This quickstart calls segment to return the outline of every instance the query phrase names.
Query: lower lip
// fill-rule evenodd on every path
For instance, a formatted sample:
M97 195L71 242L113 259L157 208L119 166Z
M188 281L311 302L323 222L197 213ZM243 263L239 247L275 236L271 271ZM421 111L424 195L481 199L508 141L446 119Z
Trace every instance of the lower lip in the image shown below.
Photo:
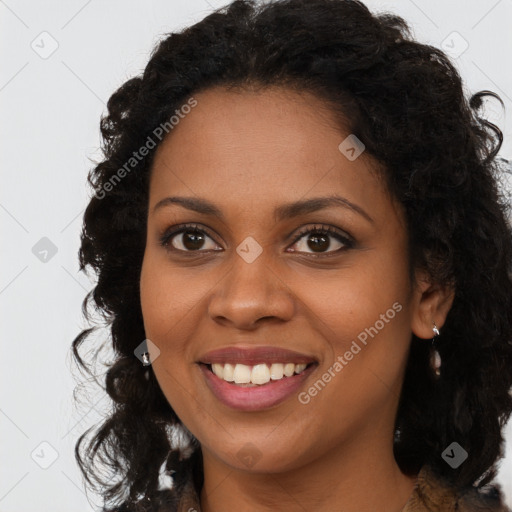
M259 385L252 387L243 387L223 380L219 378L204 364L198 364L205 378L208 386L220 402L234 409L245 411L256 411L272 407L282 402L292 395L297 392L303 383L316 368L318 364L312 364L305 369L302 373L289 377L284 377L280 380L272 381L264 385Z

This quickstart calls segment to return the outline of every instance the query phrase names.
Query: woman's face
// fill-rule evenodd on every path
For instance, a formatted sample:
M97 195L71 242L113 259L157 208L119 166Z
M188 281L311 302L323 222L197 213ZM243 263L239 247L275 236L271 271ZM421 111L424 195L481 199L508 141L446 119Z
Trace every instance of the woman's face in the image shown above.
M153 370L170 405L202 445L203 456L232 467L252 471L277 472L307 464L329 453L355 453L363 447L391 450L395 415L412 333L429 339L433 320L440 326L445 317L436 316L434 292L426 298L427 281L414 287L409 279L406 229L402 212L390 197L369 156L358 146L330 119L325 106L319 99L276 88L260 92L229 92L218 88L195 94L197 104L179 123L156 151L150 186L147 240L141 276L141 300L146 336L161 352L153 351ZM214 375L206 364L216 362L228 380L269 379L269 383L250 386L229 382ZM319 208L320 201L304 208L289 206L315 198L338 198L338 202ZM267 351L245 359L247 349L261 347L290 350L303 356ZM303 372L280 378L287 362L309 364ZM184 198L212 205L200 211L166 198ZM185 231L166 238L167 248L159 242L171 228L187 224ZM208 357L209 351L232 348L243 350ZM301 367L288 366L288 372L301 371Z

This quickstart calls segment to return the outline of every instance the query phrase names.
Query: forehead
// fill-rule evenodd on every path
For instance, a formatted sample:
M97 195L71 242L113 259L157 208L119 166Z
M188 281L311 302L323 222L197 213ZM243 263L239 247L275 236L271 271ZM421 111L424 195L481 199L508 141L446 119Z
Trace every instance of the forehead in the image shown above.
M363 153L353 161L338 148L351 135L342 125L330 106L313 95L275 87L258 91L230 91L220 88L210 89L194 95L197 104L187 115L183 116L157 150L152 170L150 200L153 205L166 195L183 194L214 198L219 202L252 209L307 197L338 193L352 200L369 204L385 193L384 186L376 170L376 162Z

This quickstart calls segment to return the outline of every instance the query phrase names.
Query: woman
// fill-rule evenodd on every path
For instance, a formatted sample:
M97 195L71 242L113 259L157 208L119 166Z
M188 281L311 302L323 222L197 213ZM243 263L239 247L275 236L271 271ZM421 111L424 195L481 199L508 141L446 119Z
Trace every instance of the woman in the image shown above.
M116 359L106 374L106 389L115 406L83 451L86 432L77 443L76 456L84 475L105 497L105 510L304 511L382 512L507 510L498 484L491 486L502 451L502 429L512 410L512 340L511 233L496 177L501 131L477 116L484 94L465 98L458 73L441 51L414 41L401 17L371 14L363 4L348 0L289 0L260 5L241 0L159 43L142 75L127 81L108 101L108 115L101 121L105 158L89 175L95 192L85 213L80 253L81 268L93 267L99 280L89 297L109 321ZM76 338L72 346L78 362L88 368L77 350L90 333L90 328Z

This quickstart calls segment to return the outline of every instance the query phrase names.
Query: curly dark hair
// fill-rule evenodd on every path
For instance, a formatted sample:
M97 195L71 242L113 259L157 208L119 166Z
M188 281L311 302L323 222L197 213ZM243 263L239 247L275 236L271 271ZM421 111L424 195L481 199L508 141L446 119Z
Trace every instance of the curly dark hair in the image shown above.
M381 171L393 197L403 205L406 215L411 269L424 268L436 284L453 286L456 294L437 346L443 362L441 378L434 379L429 364L429 344L413 335L396 421L394 455L401 470L411 475L425 465L462 491L471 485L481 490L497 476L497 461L504 456L502 430L512 411L512 232L507 220L507 202L499 184L498 152L502 142L502 132L482 115L483 99L489 94L501 101L498 96L485 90L467 98L458 71L441 50L414 40L404 19L388 13L373 14L362 3L354 0L284 0L258 5L251 1L238 0L178 33L171 33L156 46L143 73L125 82L108 100L108 114L101 118L103 160L91 170L87 180L94 190L84 215L79 254L80 270L94 269L98 282L83 301L82 310L89 321L91 307L102 315L112 336L100 348L111 343L116 358L108 367L103 387L112 401L112 410L84 449L82 445L92 428L82 434L76 444L75 455L88 484L101 490L106 504L104 510L149 510L149 504L174 503L187 478L191 478L199 493L202 485L202 457L198 441L191 435L194 452L188 459L169 441L169 426L183 426L161 390L152 370L143 366L133 352L145 337L139 294L139 280L145 247L149 180L155 149L140 159L126 172L126 163L192 95L214 86L240 89L278 85L297 91L309 91L326 102L343 124L365 144L367 152L383 165ZM454 470L441 457L443 450L456 440L471 456ZM92 376L92 366L79 355L79 347L98 327L83 330L72 343L74 360ZM159 468L164 464L173 474L174 488L158 490Z

